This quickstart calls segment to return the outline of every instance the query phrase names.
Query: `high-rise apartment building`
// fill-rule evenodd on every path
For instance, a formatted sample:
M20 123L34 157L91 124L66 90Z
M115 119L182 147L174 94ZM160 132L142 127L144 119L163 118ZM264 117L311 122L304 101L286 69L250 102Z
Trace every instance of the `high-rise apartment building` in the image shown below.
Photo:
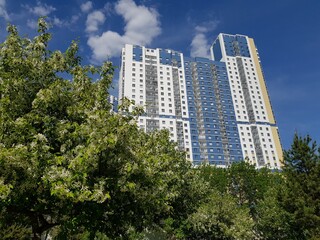
M212 59L184 57L182 53L176 51L164 49L154 49L126 44L122 50L119 86L119 99L125 97L134 100L136 104L144 106L145 114L138 119L139 126L146 131L165 128L169 130L173 141L177 141L179 149L187 151L187 156L195 165L205 162L219 166L225 166L246 158L258 167L269 166L273 168L280 168L282 158L282 150L279 137L265 83L257 50L252 39L241 35L220 34L211 47L211 53Z
M110 111L117 112L118 112L118 101L117 97L113 96L114 95L109 95L108 100L111 105L112 105L112 110Z

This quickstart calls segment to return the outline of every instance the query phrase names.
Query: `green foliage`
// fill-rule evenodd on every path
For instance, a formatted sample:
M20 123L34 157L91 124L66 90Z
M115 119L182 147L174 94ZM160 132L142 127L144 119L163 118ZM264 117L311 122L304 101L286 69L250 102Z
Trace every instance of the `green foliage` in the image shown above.
M190 215L197 211L201 204L208 199L207 198L208 194L210 193L209 184L203 180L198 170L190 169L189 171L185 171L185 173L178 176L182 181L180 183L176 182L178 188L179 194L170 204L172 209L168 214L162 215L162 219L158 225L158 227L163 227L159 231L156 227L155 229L157 232L161 232L162 230L167 234L167 238L180 239L185 239L190 235L188 223L188 219Z
M256 221L256 228L257 232L261 239L271 240L280 239L296 239L292 234L291 227L292 220L290 214L285 211L281 206L278 200L278 196L281 187L283 190L283 186L279 185L274 186L269 188L265 195L263 199L259 201L256 210L257 214Z
M31 231L31 229L26 226L23 226L15 224L11 224L10 226L0 226L1 230L0 234L0 238L4 240L25 239L30 239Z
M203 180L209 184L210 188L213 188L218 190L219 192L224 193L227 191L229 184L229 169L227 168L221 168L214 166L206 165L204 165L199 168L199 174Z
M239 205L248 207L250 211L250 215L254 218L256 213L256 208L258 201L264 198L265 193L268 189L268 188L274 184L273 179L274 175L269 169L263 168L256 171L255 166L243 161L238 163L231 165L228 171L228 178L229 180L228 185L228 189L229 193L237 199Z
M250 217L248 208L239 207L235 198L230 195L224 195L218 192L213 192L208 198L208 202L202 204L195 213L191 214L188 220L188 225L190 226L190 230L189 236L193 239L252 239L254 235L253 230L254 221Z
M120 114L114 114L108 101L108 90L112 81L114 69L111 63L107 62L100 67L81 65L77 44L73 42L65 52L49 51L47 47L51 36L47 31L46 21L39 19L39 35L32 39L21 38L14 26L9 25L7 39L0 46L0 239L40 239L48 236L55 239L320 239L320 171L319 150L309 137L303 138L295 136L291 149L285 152L285 164L283 172L273 172L268 169L258 169L247 163L241 162L224 169L211 166L192 167L185 159L185 154L177 150L176 144L170 141L168 131L157 131L147 134L137 128L136 121L143 109L132 107L132 102L124 98ZM92 76L99 78L93 82Z
M284 155L285 165L283 169L286 182L286 191L282 191L281 198L281 205L290 215L293 220L292 223L292 231L298 239L320 239L320 156L319 146L308 136L303 138L295 135L293 143L291 147Z
M172 210L172 203L181 198L191 169L185 158L183 153L176 151L176 145L169 141L168 132L164 131L146 134L138 129L135 122L136 115L142 112L137 107L134 112L128 112L128 102L124 100L123 115L112 113L107 98L113 75L113 66L107 62L100 67L82 66L77 53L78 46L73 42L66 52L55 51L51 52L47 48L51 36L47 31L46 23L40 18L39 23L39 35L33 39L21 38L14 26L9 26L7 39L0 47L0 188L1 232L7 232L22 226L32 233L34 239L38 239L49 232L58 239L70 239L74 236L88 233L91 240L98 231L113 239L125 237L143 231L146 227L159 222L162 215L169 215ZM97 81L93 81L90 76L99 76ZM60 76L67 76L71 80L64 79Z

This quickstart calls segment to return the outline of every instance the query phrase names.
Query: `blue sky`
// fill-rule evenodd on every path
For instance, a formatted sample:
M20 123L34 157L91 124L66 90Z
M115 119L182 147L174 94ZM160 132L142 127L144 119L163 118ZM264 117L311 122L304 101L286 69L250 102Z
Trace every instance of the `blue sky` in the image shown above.
M320 109L319 105L320 77L320 1L274 0L264 1L248 0L244 1L236 0L223 1L213 0L121 0L116 1L54 0L0 0L0 40L4 41L6 34L5 29L7 21L17 26L21 34L32 37L35 33L36 21L39 16L46 15L52 26L53 39L50 45L51 50L57 49L65 50L72 40L80 40L80 54L83 60L83 64L98 64L107 59L112 60L119 67L119 55L122 45L127 42L136 44L145 45L155 48L168 48L178 50L187 55L208 55L207 48L220 32L234 34L243 34L254 38L259 51L273 108L279 128L281 139L284 149L289 148L295 131L302 135L309 134L320 143ZM115 87L117 84L117 76L115 76ZM116 94L116 89L111 91Z

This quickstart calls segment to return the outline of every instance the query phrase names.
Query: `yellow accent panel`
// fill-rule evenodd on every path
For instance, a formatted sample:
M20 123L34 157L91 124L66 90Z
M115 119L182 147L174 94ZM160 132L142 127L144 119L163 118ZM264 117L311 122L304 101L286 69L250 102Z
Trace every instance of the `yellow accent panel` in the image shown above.
M268 95L266 86L264 78L262 72L258 57L256 49L254 42L252 38L248 38L249 40L249 45L251 49L251 52L253 60L255 64L259 81L261 88L262 95L265 103L267 115L270 123L275 125L275 121L271 106L270 100Z
M271 126L271 129L275 145L275 148L281 164L283 164L283 152L282 147L280 141L278 130L278 128L273 126Z

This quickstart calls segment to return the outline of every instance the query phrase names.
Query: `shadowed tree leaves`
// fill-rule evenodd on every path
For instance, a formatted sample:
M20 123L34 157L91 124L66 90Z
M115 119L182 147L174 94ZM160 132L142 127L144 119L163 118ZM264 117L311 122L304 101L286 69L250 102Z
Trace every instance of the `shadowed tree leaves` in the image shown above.
M82 233L89 233L90 239L98 232L104 233L112 239L125 237L131 232L138 232L160 221L161 216L168 215L172 211L172 203L181 196L188 174L191 170L190 165L186 162L184 154L176 150L176 145L169 141L168 132L164 131L147 134L136 127L136 115L142 112L137 108L133 113L125 110L129 107L123 106L123 115L111 112L111 106L107 100L108 92L113 76L113 66L108 61L99 67L81 65L81 60L77 55L78 46L75 42L63 53L59 51L50 52L47 48L51 36L47 31L46 23L40 18L39 23L39 35L32 39L21 38L14 26L8 26L8 38L0 47L0 206L1 213L0 218L2 232L16 232L20 229L26 229L25 234L38 240L49 232L54 236L67 239ZM98 78L93 82L92 77Z
M285 165L283 169L284 175L286 179L286 191L283 191L281 195L281 205L291 216L293 220L292 223L292 230L296 237L300 239L320 239L320 161L319 148L315 142L313 142L310 136L302 137L295 135L291 149L285 152L284 158L285 160Z
M65 52L48 50L47 46L51 37L44 19L39 19L39 35L32 39L20 37L15 26L8 25L8 37L0 46L0 239L39 239L48 236L57 239L140 239L150 236L174 239L320 239L320 171L318 146L308 137L304 138L295 136L292 148L285 152L285 164L283 172L274 172L268 169L257 169L244 161L224 169L207 166L194 168L185 159L185 154L176 150L176 144L170 141L168 131L156 131L148 134L139 129L136 124L137 116L143 112L141 108L133 108L130 100L124 98L121 108L122 114L114 114L108 101L108 89L111 85L114 69L109 61L99 67L81 65L77 44L73 42Z
M222 194L217 191L214 191L205 203L201 204L197 211L189 216L188 221L190 228L189 236L193 239L253 239L254 237L253 227L254 223L249 214L249 209L244 207L239 207L235 198L227 194Z

